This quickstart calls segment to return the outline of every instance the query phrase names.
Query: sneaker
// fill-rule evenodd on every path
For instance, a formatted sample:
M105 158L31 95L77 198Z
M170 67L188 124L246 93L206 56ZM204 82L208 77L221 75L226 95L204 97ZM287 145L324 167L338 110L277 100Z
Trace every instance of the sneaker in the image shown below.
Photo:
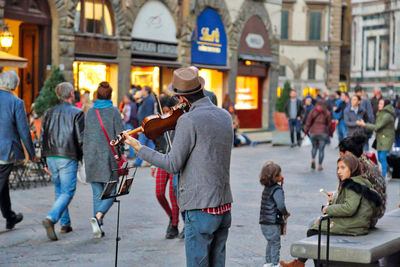
M266 263L262 266L265 267L272 267L273 266L272 263Z
M293 142L290 147L293 148L296 146Z
M58 239L55 232L54 228L54 224L50 219L46 218L42 221L42 223L46 231L47 236L50 240L54 241L58 240Z
M311 169L313 169L314 171L315 167L315 162L313 160L311 163Z
M171 226L168 230L166 234L166 239L173 239L177 237L178 237L179 233L178 227L176 226Z
M94 217L90 219L90 221L92 228L93 236L94 234L95 238L101 238L103 236L102 232L103 232L101 228L100 224L96 217Z
M17 214L9 220L6 221L6 229L10 230L14 228L15 225L23 220L23 214L21 213L19 213Z
M282 267L282 265L278 263L279 264L274 265L272 264L269 266L274 267Z
M61 234L72 232L73 230L71 226L61 226L60 233L63 233Z

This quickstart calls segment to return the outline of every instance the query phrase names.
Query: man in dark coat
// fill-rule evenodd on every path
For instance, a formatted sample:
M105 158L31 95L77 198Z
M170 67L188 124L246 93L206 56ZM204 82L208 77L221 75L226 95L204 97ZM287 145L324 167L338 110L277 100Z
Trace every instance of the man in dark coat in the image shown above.
M19 78L15 71L7 71L0 74L0 161L0 206L3 217L6 219L6 229L10 230L18 223L22 221L23 217L22 213L16 214L11 208L11 202L9 192L9 176L12 170L14 162L23 161L25 157L21 141L21 139L28 152L30 159L34 158L35 154L25 111L24 102L18 98L11 92L18 86Z
M296 129L297 145L300 146L301 144L301 125L300 121L303 114L303 110L304 110L300 99L297 98L297 94L295 90L291 90L290 93L290 98L287 102L285 106L285 113L288 119L290 131L291 143L291 147L295 147L294 134L294 129Z
M67 82L58 84L55 90L57 96L60 101L60 104L46 111L42 124L42 155L46 157L46 161L50 170L55 187L55 193L56 199L51 209L42 223L46 231L48 238L54 241L58 239L54 230L54 226L61 218L61 233L67 233L72 231L71 223L68 210L68 206L74 195L76 187L78 161L82 159L83 151L82 153L84 122L84 113L80 110L72 105L74 98L74 90L73 85Z

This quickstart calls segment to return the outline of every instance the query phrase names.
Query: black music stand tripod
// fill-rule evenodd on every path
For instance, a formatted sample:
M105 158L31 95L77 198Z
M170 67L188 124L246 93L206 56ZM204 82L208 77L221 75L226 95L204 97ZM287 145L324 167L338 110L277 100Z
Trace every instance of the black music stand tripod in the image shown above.
M115 259L115 267L117 267L118 263L118 244L121 239L119 236L119 232L120 210L120 201L117 197L129 194L132 183L136 173L137 167L134 173L130 178L127 177L129 171L128 162L125 162L121 168L124 173L121 177L120 181L111 181L107 183L100 198L102 200L112 198L114 198L114 202L118 203L117 222L116 244Z

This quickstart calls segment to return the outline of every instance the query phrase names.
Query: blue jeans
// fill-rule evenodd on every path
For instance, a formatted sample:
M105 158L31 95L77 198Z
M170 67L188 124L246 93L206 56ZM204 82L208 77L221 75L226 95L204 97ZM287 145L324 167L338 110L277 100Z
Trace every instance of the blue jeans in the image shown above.
M400 134L397 130L395 133L395 147L400 147Z
M263 225L262 223L261 228L262 232L267 241L268 241L266 249L266 255L265 257L266 263L272 263L273 265L277 265L279 264L280 252L281 245L280 238L281 228L282 226L278 224L268 225Z
M343 119L341 120L340 120L338 124L336 126L338 135L338 139L339 143L344 139L345 136L346 138L346 126Z
M130 145L129 147L129 157L132 158L135 156L134 150ZM132 130L133 128L134 127L130 124L128 123L126 124L125 125L125 130Z
M289 119L288 122L290 131L291 143L294 144L294 128L296 128L296 135L297 143L301 142L300 141L301 135L300 136L301 131L301 127L300 120L296 119Z
M387 155L389 151L378 151L378 161L380 162L382 169L382 175L386 180L386 175L388 167L387 159Z
M138 139L142 146L143 145L144 145L152 149L156 148L152 140L147 138L145 135L146 134L141 133L140 135L139 133L139 137ZM142 162L142 158L141 160L138 156L136 159L136 165L141 166Z
M52 175L52 179L55 186L55 201L51 209L47 214L46 218L50 219L53 223L57 223L61 219L60 226L70 226L71 224L70 218L68 210L68 206L74 195L76 187L77 173L78 164L75 160L64 158L60 158L48 157L46 161L50 171Z
M185 212L185 244L187 267L207 266L220 267L225 266L226 247L226 243L228 236L229 227L231 226L231 212L229 211L221 215L212 215L200 210L191 210Z
M94 182L91 185L93 193L93 207L94 217L96 216L97 212L101 212L103 216L106 214L113 204L115 198L111 198L103 200L100 199L106 183L102 183Z

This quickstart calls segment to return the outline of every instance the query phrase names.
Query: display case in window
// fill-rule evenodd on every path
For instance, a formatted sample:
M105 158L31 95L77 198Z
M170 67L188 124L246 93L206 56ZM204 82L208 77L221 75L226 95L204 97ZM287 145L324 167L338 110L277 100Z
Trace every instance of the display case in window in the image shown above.
M236 96L235 107L236 110L246 110L257 109L258 107L258 78L256 77L250 77L238 76L236 79L236 88L235 92Z

